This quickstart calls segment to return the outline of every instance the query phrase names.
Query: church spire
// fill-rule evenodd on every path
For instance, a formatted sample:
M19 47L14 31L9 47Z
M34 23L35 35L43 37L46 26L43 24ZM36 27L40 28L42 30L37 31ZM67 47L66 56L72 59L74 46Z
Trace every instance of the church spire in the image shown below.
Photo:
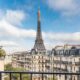
M38 52L42 52L43 51L44 53L45 49L45 48L42 37L41 27L40 14L40 8L38 9L37 18L38 18L37 23L37 32L36 37L35 44L33 49L37 50Z

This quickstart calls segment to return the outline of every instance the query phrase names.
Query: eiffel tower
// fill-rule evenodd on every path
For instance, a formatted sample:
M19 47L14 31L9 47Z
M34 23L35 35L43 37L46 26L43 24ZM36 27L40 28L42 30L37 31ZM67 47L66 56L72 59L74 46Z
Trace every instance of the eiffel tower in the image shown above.
M38 9L38 14L37 12L38 18L37 31L35 43L33 48L36 52L40 53L44 52L45 54L46 50L43 42L42 35L41 28L40 15L40 9Z

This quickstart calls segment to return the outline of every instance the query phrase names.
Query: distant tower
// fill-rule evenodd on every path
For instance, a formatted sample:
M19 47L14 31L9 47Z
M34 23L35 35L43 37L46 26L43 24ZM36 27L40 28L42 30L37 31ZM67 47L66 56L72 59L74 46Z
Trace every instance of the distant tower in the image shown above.
M44 52L45 54L46 50L43 42L42 35L41 28L40 15L40 9L38 9L38 18L37 31L35 43L33 49L34 50L39 53L40 53Z

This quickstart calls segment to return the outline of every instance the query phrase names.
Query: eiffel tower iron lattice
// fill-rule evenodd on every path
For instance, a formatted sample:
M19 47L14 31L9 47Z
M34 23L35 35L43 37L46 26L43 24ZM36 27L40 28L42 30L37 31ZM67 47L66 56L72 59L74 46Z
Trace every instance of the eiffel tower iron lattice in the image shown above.
M38 17L37 32L36 37L35 43L34 46L33 50L34 49L38 52L45 52L46 51L43 41L42 36L41 27L40 14L40 9L38 9L38 15L37 13Z

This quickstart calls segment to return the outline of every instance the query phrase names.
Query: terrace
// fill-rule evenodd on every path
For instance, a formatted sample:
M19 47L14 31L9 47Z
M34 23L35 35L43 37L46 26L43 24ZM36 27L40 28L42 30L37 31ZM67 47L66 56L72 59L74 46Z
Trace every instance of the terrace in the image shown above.
M0 80L4 80L3 77L4 75L1 74L8 74L6 75L10 78L7 80L23 80L23 74L25 74L29 75L29 79L25 79L28 80L80 80L80 76L79 78L80 74L80 73L70 73L62 72L64 73L56 72L20 72L6 71L0 71ZM19 76L19 78L17 79L12 75L14 74L18 74ZM40 75L41 76L36 79L34 79L34 75ZM63 76L63 79L59 78L62 76ZM57 77L58 75L58 78L55 79L54 77ZM51 76L51 78L48 77ZM76 75L76 79L75 77ZM36 77L37 77L38 76L36 76Z

